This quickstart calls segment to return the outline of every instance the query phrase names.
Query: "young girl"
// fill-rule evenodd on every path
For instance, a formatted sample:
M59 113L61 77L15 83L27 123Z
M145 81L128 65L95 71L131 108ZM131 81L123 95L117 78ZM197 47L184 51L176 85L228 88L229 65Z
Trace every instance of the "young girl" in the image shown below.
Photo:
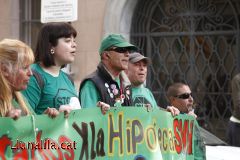
M74 61L76 53L76 47L75 38L77 34L76 30L68 23L46 23L41 29L39 33L38 38L35 55L35 63L31 67L35 74L31 77L29 82L28 87L23 93L28 100L31 106L37 114L41 114L50 107L58 110L61 109L68 112L73 109L80 109L80 104L78 98L77 93L73 84L68 75L61 70L65 66L70 63Z

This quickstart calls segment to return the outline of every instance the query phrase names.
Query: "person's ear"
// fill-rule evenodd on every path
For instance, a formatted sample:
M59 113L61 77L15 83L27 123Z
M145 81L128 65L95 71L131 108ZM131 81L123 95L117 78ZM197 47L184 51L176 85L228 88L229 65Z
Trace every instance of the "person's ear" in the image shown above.
M53 48L52 49L51 47L50 52L52 55L55 53L55 49Z
M106 53L106 57L109 59L111 59L110 55L107 51Z
M2 74L6 77L10 76L9 75L9 70L6 65L2 64L0 64L0 67Z
M111 59L110 54L107 52L103 52L103 56L107 59Z

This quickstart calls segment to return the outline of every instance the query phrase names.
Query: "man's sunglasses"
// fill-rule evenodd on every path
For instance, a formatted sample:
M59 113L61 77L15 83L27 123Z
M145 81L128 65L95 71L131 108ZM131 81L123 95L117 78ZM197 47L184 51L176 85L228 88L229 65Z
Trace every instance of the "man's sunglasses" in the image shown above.
M109 51L114 51L120 53L124 53L128 52L131 53L132 52L131 48L123 47L119 47L115 48L110 48L106 50Z
M175 96L174 97L182 99L187 99L191 96L192 98L192 93L183 93L183 94Z

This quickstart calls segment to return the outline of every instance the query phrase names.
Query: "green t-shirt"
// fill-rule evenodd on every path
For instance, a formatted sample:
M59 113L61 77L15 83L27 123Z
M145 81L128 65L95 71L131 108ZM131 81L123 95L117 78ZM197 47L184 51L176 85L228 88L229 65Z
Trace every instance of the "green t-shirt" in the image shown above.
M83 108L87 108L96 107L97 102L100 101L100 96L99 92L98 92L96 87L92 81L89 80L85 82L84 85L81 90L79 94L79 98L81 103L81 107Z
M34 64L30 67L33 69L41 75L44 82L44 85L42 89L41 88L38 83L35 77L31 76L27 89L22 92L27 99L30 105L34 110L37 114L41 114L49 107L59 109L60 106L69 104L73 101L77 101L79 103L74 103L79 105L78 107L80 108L80 105L77 94L74 86L67 76L64 72L60 70L59 75L55 77L48 73L43 70L39 65L40 64Z
M142 107L146 104L150 104L154 108L158 106L154 97L151 91L147 88L142 85L137 87L132 87L132 99L134 106L138 107Z

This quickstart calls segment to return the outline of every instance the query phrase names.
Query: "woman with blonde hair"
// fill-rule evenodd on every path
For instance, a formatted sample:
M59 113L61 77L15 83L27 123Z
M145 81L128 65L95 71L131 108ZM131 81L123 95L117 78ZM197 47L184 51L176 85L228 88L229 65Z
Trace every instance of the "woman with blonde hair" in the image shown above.
M0 42L0 92L1 90L0 97L0 117L11 117L15 119L22 115L28 115L34 113L23 96L20 92L22 90L26 90L28 82L32 73L30 68L30 64L34 63L34 55L31 48L27 45L19 40L9 39L5 39Z

